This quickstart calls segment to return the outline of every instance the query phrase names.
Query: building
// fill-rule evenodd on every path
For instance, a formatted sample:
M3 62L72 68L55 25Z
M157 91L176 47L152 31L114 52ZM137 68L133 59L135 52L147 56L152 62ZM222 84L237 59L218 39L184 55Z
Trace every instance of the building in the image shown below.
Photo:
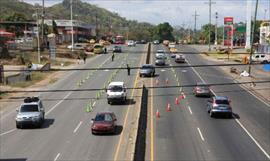
M73 30L74 42L77 42L83 39L89 39L95 36L95 26L93 25L87 24L81 21L75 20L73 20ZM71 20L54 20L55 24L56 23L58 34L58 43L67 43L71 42L72 34L72 25ZM44 20L44 23L48 25L48 26L52 26L53 24L53 20Z

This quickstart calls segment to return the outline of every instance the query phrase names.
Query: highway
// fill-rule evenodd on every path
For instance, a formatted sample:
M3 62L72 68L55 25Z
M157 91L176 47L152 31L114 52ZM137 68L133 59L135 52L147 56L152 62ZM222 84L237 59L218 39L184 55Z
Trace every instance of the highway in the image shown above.
M229 86L213 86L211 88L216 95L228 96L232 102L234 116L232 119L224 118L211 118L206 111L206 103L208 98L195 98L192 93L192 88L175 88L151 89L149 97L149 111L147 139L146 160L255 160L269 160L270 148L270 106L266 103L262 102L238 85L233 85ZM148 86L185 85L196 84L197 82L216 83L229 83L233 82L232 78L225 75L221 70L216 67L207 67L202 68L161 68L157 69L158 76L152 79L150 83L148 81ZM213 64L213 62L207 61L197 54L186 54L187 61L184 65L189 64L193 65L202 64ZM196 53L195 50L187 46L177 45L178 51L192 52ZM152 63L155 59L154 56L156 50L161 49L168 50L162 45L153 45ZM180 91L184 91L185 99L180 100L179 105L175 105L175 99L180 96ZM168 56L167 65L182 65L175 63L173 59ZM160 113L160 118L155 117L157 109ZM170 103L171 111L165 110ZM165 80L168 79L168 84Z
M105 92L103 92L100 98L96 99L97 91L71 92L60 92L40 93L40 97L43 101L46 112L46 119L44 125L39 129L32 128L20 129L15 129L15 111L16 107L11 108L11 111L1 114L0 143L0 159L37 160L123 160L131 156L127 149L130 149L127 142L131 136L131 124L134 124L139 104L136 91L128 90L128 103L121 105L108 105ZM106 83L111 79L114 81L124 81L129 88L140 84L137 79L137 70L131 70L131 75L127 77L127 70L121 70L117 71L111 70L103 71L75 71L67 72L63 78L51 86L48 86L48 89L73 89L96 88L103 88ZM127 62L130 66L138 66L145 59L146 45L138 45L135 47L127 47L123 46L124 53L115 53L115 60L111 62L111 53L99 55L87 60L87 64L80 64L78 68L105 67L103 68L126 67ZM91 135L91 120L98 111L111 111L115 113L117 117L117 122L118 126L116 135ZM86 107L91 103L95 105L92 112L86 112ZM17 102L19 107L20 101Z

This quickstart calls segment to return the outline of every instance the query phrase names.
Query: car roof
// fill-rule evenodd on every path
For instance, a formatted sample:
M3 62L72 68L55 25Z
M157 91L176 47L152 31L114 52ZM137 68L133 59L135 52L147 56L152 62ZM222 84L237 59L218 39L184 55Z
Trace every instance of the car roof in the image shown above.
M114 114L114 112L110 111L101 111L103 112L98 112L97 115L104 114Z
M124 82L112 82L108 85L111 86L123 86L124 84Z
M154 67L154 65L150 64L146 64L142 65L142 67Z
M228 97L226 96L215 96L215 98L214 96L215 100L228 100Z
M30 102L28 103L23 103L20 105L39 105L39 102Z
M158 52L166 52L164 50L160 49L158 50L156 51Z

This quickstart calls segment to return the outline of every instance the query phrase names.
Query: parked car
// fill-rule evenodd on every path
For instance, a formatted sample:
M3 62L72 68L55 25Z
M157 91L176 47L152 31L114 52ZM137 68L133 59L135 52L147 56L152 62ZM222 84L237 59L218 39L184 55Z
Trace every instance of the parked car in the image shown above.
M171 54L171 58L176 58L176 54Z
M78 50L84 50L86 46L82 44L76 43L73 45L73 49ZM70 45L66 48L71 49L72 49L72 45Z
M260 53L256 53L252 55L252 61L255 62L259 62L264 64L269 63L270 63L270 54Z
M217 114L225 114L229 117L232 117L233 115L232 108L230 104L230 99L229 101L228 97L220 96L216 96L212 97L212 98L208 100L207 105L207 111L210 115L210 117L214 117Z
M180 54L177 54L175 58L175 62L178 63L185 63L186 61L184 55Z
M15 119L16 121L16 128L23 128L24 125L33 125L37 127L41 127L44 121L45 115L45 110L43 106L42 101L37 97L28 97L24 99L24 104L23 102L17 110L17 114Z
M110 104L114 102L126 102L127 98L127 96L126 87L124 82L111 82L108 86L106 90L107 96L107 100L109 105Z
M113 48L113 52L120 53L122 52L122 50L121 46L114 46Z
M136 46L136 44L133 40L129 40L127 43L127 44L129 47L134 46Z
M160 43L159 40L154 40L153 43L154 45L158 45Z
M169 48L175 48L176 44L174 42L170 42L168 45Z
M193 92L195 96L203 96L210 97L211 95L211 91L209 87L210 86L204 85L206 84L202 82L198 82L196 85L196 87L194 87Z
M86 48L85 46L85 51L88 52L93 52L94 48L93 46L87 46Z
M116 124L117 119L115 114L112 112L100 112L96 114L95 118L92 119L92 124L91 128L92 134L107 133L115 133L117 128L117 122Z
M139 75L140 77L145 76L154 76L155 74L155 67L151 64L143 64L145 65L141 65L143 66L141 67Z

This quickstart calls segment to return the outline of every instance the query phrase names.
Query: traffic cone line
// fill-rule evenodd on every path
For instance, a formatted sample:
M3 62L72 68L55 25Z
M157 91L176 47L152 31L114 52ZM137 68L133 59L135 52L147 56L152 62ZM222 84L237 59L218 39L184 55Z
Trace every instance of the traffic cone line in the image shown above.
M167 77L166 80L166 84L169 84L169 81Z
M158 109L157 108L156 114L156 118L160 118L160 113Z
M175 103L177 106L179 104L179 100L176 96Z

